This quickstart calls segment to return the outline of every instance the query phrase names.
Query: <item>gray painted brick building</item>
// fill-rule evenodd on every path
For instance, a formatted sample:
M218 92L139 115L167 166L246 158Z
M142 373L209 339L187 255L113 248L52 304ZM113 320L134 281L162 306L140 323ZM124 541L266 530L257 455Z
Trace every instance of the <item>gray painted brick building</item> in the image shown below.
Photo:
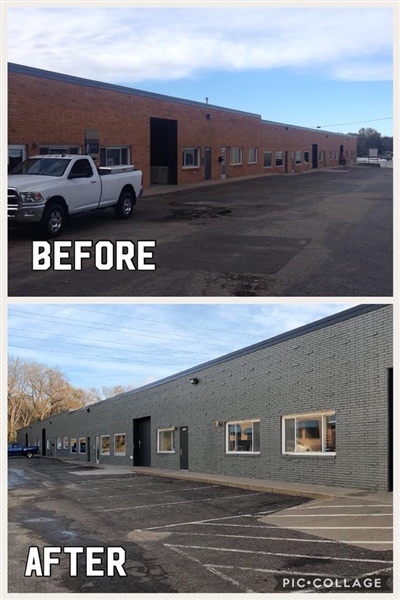
M84 408L58 414L18 431L18 441L40 444L42 454L92 463L108 463L222 474L379 490L392 490L392 416L393 410L392 305L361 305L219 358L156 382Z

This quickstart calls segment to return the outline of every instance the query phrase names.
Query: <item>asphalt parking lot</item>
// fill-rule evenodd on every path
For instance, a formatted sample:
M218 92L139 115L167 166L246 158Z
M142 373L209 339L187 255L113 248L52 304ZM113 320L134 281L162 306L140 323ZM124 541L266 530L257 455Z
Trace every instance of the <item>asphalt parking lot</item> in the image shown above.
M152 258L148 262L157 266L155 271L116 269L100 271L95 267L93 255L83 261L81 270L32 271L32 242L42 239L31 230L10 228L8 262L9 296L121 296L128 297L171 296L371 296L388 297L392 295L392 169L353 166L289 176L271 176L175 191L167 194L147 195L139 199L132 221L117 221L110 210L71 220L58 241L133 241L155 241ZM75 253L71 252L62 264L74 264Z
M78 592L107 593L145 592L256 593L273 592L283 577L355 579L374 574L387 575L391 574L392 556L390 550L372 549L322 536L320 531L315 535L301 527L293 528L288 517L279 519L282 510L294 515L302 510L313 513L321 503L306 498L140 474L113 474L48 459L9 459L9 593ZM55 567L50 578L23 577L29 546L122 546L126 551L126 577L90 577L85 575L82 560L77 577L70 577L66 561Z

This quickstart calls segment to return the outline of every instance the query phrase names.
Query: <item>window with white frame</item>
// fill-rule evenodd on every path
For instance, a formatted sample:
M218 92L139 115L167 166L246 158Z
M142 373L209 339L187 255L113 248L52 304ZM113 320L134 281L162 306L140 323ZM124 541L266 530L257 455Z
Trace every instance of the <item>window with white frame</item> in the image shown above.
M335 160L338 160L338 152L336 149L334 156Z
M120 434L115 434L114 437L114 455L125 455L126 453L126 435L127 434L124 433Z
M302 160L302 152L300 151L295 151L295 163L297 164L301 164Z
M108 435L105 435L101 436L101 455L110 455L110 436Z
M71 438L71 442L70 449L71 453L77 453L77 439L75 438Z
M51 440L49 439L47 439L46 445L46 449L49 450L50 450L51 444Z
M323 161L324 159L324 151L319 151L319 161Z
M182 154L182 167L187 169L192 168L199 168L200 164L200 148L184 148Z
M260 453L260 420L247 420L245 421L231 421L226 424L226 453L244 453Z
M100 166L126 165L130 164L129 147L100 147Z
M272 167L272 151L264 151L263 156L263 164L264 168L271 167Z
M276 151L275 154L275 163L277 167L282 166L283 166L283 151Z
M231 147L230 150L230 164L233 165L241 165L242 163L242 148L240 147Z
M257 162L257 148L255 147L248 149L248 164L256 164Z
M329 151L329 159L332 160L333 160L333 151Z
M62 449L62 439L63 438L59 437L57 439L57 449Z
M157 429L157 453L175 453L175 428L172 427L170 428Z
M84 437L80 437L79 440L79 453L83 453L82 454L86 453L86 438Z
M68 441L68 436L64 436L63 441L63 447L64 449L68 449L69 445L68 443L69 439Z
M322 413L316 413L286 416L282 417L282 453L287 454L305 455L314 454L334 454L336 451L336 418L334 412Z

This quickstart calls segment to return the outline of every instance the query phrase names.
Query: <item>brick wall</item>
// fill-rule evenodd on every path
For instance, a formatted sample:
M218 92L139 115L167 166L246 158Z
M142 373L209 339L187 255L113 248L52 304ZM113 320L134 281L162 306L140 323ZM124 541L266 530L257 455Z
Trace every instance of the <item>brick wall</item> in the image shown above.
M99 84L92 86L83 80L26 68L24 73L16 72L11 68L9 74L9 113L8 118L9 144L27 145L28 156L38 152L38 147L31 147L34 142L39 145L55 144L78 145L83 149L85 130L99 130L101 146L126 146L130 148L131 161L144 172L144 188L150 187L150 117L174 120L178 122L178 184L199 182L205 179L204 163L197 169L183 169L181 163L183 148L199 147L203 160L206 146L211 148L211 169L212 179L221 179L221 165L219 161L222 146L227 148L226 177L285 173L285 166L276 167L274 154L272 168L263 168L263 151L283 151L288 153L288 173L312 169L312 144L318 144L319 150L325 152L325 158L318 166L336 166L340 163L339 148L342 143L350 158L352 151L355 160L356 138L317 130L310 130L282 124L274 124L261 120L260 116L203 104L161 98L156 95L138 95L132 90ZM229 148L242 147L243 156L242 165L230 165ZM292 155L295 151L309 152L309 164L304 163L304 153L301 164L293 164ZM258 152L257 164L248 164L248 149L256 147ZM329 151L338 153L336 158L329 160Z
M29 434L29 443L41 440L41 431L44 426L48 438L90 436L92 447L96 436L106 434L127 433L127 453L126 457L102 456L101 463L132 464L133 446L133 419L151 416L151 466L179 470L179 451L169 455L157 454L156 433L158 428L177 427L176 440L179 449L179 426L189 426L189 470L193 471L382 490L387 490L388 424L388 369L392 367L392 308L385 306L303 334L270 346L202 367L170 380L149 386L91 406L89 412L82 410L58 415L19 431L18 439L25 442L25 433ZM315 411L336 411L336 455L289 456L282 454L281 419L286 415L311 413ZM225 453L225 422L232 420L246 420L260 418L261 436L261 450L259 455L230 455ZM190 385L189 377L198 377L199 385ZM56 455L71 457L70 451L57 451ZM88 456L76 454L72 457L86 461ZM223 426L216 426L215 421L223 421ZM95 460L93 446L90 461Z

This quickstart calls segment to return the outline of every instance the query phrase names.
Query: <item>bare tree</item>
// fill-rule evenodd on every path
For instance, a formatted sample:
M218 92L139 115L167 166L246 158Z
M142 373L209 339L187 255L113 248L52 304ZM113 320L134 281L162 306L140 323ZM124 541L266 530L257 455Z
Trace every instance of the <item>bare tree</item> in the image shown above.
M33 361L24 361L18 358L10 357L8 368L8 429L9 439L15 439L17 429L28 425L34 421L42 420L47 417L71 408L78 408L85 405L84 399L85 395L84 391L70 385L63 374L59 369L50 367Z

